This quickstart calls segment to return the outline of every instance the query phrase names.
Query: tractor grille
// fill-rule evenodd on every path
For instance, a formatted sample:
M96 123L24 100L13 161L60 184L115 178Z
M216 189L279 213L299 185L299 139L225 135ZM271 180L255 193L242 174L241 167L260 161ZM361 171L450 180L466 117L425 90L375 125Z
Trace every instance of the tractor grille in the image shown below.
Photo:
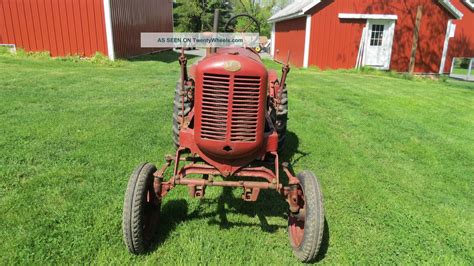
M230 76L226 75L208 74L204 74L203 87L201 130L201 137L206 139L222 141L225 141L227 128L227 118L230 82Z
M258 117L258 113L260 89L260 77L244 76L235 76L234 80L233 101L232 108L233 108L231 132L231 141L252 142L256 140L256 136Z
M228 75L208 74L204 74L203 85L201 129L201 138L206 139L220 141L226 141L227 128L227 119L229 108L232 105L232 113L230 129L230 141L247 142L252 142L256 141L256 135L258 120L260 85L260 77L250 76L236 76L232 78ZM234 84L233 89L233 97L229 102L230 86L232 79Z

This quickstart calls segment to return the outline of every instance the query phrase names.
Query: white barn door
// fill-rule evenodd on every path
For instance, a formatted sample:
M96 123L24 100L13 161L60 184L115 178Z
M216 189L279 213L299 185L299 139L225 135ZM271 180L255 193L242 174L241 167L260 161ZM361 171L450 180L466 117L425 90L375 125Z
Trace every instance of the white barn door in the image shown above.
M368 20L367 25L367 34L366 38L364 56L363 65L381 69L389 69L392 51L393 40L395 24L395 21L391 20Z

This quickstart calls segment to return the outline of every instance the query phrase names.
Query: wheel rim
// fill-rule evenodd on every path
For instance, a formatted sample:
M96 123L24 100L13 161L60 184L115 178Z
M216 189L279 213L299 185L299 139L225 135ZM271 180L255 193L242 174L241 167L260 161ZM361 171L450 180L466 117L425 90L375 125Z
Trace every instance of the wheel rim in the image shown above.
M299 217L299 218L291 214L290 214L288 218L288 227L291 245L295 248L299 248L301 245L303 241L304 237L305 219L305 215L302 216L304 217ZM299 192L298 201L300 209L305 209L305 205L304 196L303 192L299 186L298 190L302 192L300 194Z
M156 196L153 187L152 182L151 185L147 185L146 198L145 196L143 204L144 208L143 223L143 229L144 237L146 241L150 241L153 237L159 217L160 211L160 203Z

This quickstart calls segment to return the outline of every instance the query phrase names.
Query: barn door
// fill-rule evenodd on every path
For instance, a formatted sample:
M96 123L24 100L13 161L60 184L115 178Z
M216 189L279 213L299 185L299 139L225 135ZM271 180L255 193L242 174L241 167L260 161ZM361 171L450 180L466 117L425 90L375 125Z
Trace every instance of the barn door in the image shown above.
M395 23L393 20L368 20L367 27L367 33L365 45L364 60L364 65L373 67L381 69L389 69L392 50L393 39Z

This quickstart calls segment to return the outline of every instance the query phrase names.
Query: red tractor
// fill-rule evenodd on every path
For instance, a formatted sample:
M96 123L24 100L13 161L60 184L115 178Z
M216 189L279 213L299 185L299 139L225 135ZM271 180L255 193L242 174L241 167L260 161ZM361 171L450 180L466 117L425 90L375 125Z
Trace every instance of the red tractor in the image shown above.
M192 197L204 198L206 188L211 186L234 187L243 188L242 199L246 201L256 201L261 189L271 189L282 195L289 204L288 219L288 231L290 243L296 257L305 263L314 260L320 248L324 229L324 214L321 188L315 175L310 170L293 175L288 163L280 161L279 150L284 149L288 110L288 100L285 80L290 69L287 62L283 67L280 79L275 71L266 69L260 57L254 50L246 48L221 48L205 57L191 67L188 74L186 57L183 52L179 58L181 69L181 78L177 83L174 104L173 127L174 141L177 147L176 156L167 156L165 165L159 171L153 164L147 163L139 165L130 177L125 197L123 215L123 231L125 243L131 253L138 254L147 252L159 220L162 199L174 188L179 185L187 185ZM165 178L165 171L170 165L174 170L169 178ZM288 184L281 183L282 172L288 177ZM203 178L190 178L191 175Z

